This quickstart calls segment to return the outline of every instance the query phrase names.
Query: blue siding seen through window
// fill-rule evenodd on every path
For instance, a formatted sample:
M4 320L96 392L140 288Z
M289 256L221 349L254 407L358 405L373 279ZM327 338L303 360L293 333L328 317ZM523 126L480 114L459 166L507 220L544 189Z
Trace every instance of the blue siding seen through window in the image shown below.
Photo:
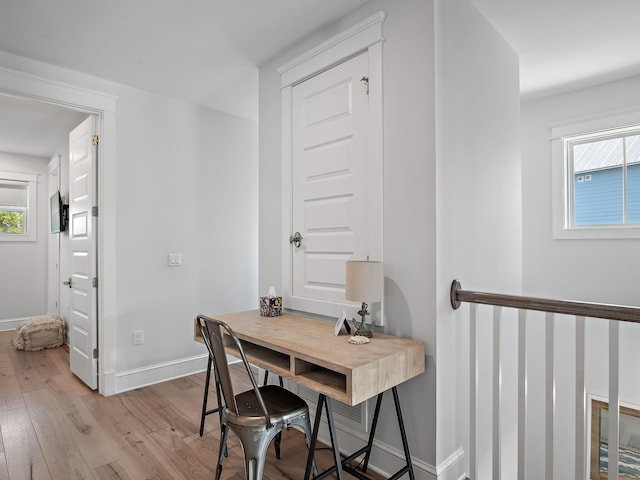
M623 169L619 167L592 172L581 172L574 174L574 225L592 225L619 224L623 222Z
M622 167L613 168L595 171L584 171L574 174L574 225L596 225L623 224L623 171ZM627 166L627 223L640 223L640 163Z

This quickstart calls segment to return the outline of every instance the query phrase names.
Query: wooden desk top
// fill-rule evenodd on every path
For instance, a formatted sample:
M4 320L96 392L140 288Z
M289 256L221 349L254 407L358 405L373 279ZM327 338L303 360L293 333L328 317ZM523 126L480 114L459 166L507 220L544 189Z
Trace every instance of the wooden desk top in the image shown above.
M285 313L277 317L261 317L258 310L211 316L216 319L227 323L241 340L246 356L251 363L349 405L355 405L424 372L425 368L424 342L376 333L369 344L355 345L348 343L349 335L335 336L333 323ZM200 335L196 327L196 341ZM233 348L229 348L229 353L233 355Z

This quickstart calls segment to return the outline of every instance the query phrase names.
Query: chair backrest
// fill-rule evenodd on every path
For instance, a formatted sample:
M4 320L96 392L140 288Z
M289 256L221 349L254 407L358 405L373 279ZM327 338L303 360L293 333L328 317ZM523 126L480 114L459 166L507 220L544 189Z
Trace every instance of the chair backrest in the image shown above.
M214 366L217 372L226 407L237 415L238 411L230 373L226 357L224 335L228 336L228 338L239 352L246 371L256 395L259 405L262 410L268 429L271 425L271 420L250 365L246 357L240 341L234 332L226 323L204 315L198 315L197 322L205 344L211 357L213 358Z

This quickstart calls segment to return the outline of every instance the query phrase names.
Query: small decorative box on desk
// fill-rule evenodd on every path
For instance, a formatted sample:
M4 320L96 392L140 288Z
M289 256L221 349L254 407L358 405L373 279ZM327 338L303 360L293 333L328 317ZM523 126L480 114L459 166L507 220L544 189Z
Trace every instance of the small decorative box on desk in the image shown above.
M260 297L260 316L271 317L280 316L282 313L282 296L276 296L274 287L271 285L267 296Z
M267 317L273 317L278 316L282 314L282 297L275 296L277 297L260 297L260 315Z

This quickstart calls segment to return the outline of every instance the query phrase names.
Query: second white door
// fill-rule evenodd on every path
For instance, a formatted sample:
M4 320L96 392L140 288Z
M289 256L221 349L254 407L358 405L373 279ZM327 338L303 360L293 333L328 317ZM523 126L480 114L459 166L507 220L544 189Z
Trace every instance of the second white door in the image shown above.
M368 241L367 142L369 112L368 97L368 54L365 52L293 87L292 92L292 233L298 231L303 239L292 246L292 296L325 302L344 303L345 261L352 258L365 259L370 254Z
M95 116L92 115L70 133L69 178L69 240L71 251L71 275L69 279L70 294L69 317L70 367L72 372L93 389L97 389L98 371L97 338L97 220L93 208L97 202L97 145L94 145L94 136L97 129Z

